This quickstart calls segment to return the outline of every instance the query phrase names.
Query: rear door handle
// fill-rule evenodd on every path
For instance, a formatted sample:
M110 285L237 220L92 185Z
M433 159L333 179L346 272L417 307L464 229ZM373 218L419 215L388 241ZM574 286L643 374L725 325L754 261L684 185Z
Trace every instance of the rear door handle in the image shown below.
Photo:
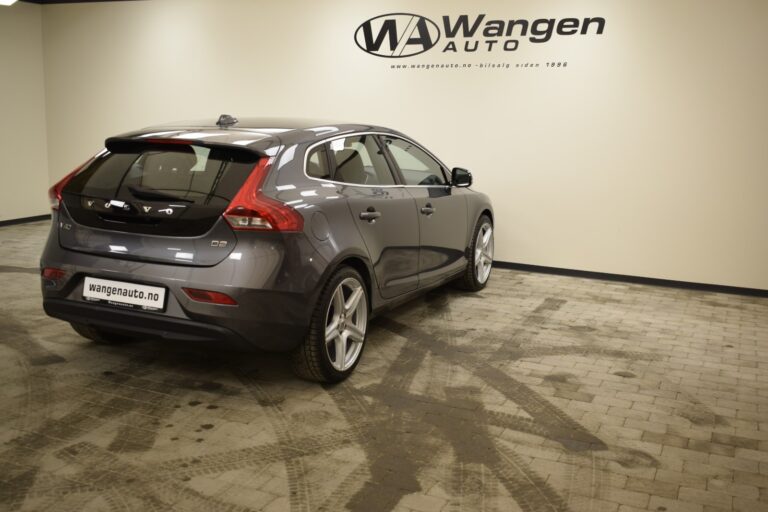
M365 220L370 223L374 223L377 218L381 217L381 212L376 211L373 207L368 207L366 211L360 212L359 217L361 220Z
M427 203L425 206L420 209L421 213L428 216L434 213L436 209L432 207L431 203Z

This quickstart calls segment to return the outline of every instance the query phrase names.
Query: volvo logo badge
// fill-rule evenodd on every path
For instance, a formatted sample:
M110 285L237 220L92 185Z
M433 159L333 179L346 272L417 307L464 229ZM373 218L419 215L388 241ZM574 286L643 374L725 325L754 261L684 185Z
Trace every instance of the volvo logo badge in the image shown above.
M416 14L398 13L392 13L372 18L362 23L355 32L355 42L363 51L376 56L388 58L401 58L417 55L427 51L436 45L440 38L440 30L437 24L425 17Z

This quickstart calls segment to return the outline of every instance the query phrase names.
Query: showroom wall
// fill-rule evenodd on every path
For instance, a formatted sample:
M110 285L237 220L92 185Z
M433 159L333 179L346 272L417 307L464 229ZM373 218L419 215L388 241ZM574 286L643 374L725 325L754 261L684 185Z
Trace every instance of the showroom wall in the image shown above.
M439 154L449 165L465 166L475 172L476 188L491 195L496 208L497 260L717 284L768 289L768 60L767 1L753 0L703 3L695 0L615 2L610 0L442 1L348 1L153 0L147 1L49 5L42 8L50 179L56 180L97 150L106 135L155 123L201 117L215 118L218 114L317 117L385 124L403 130ZM357 28L368 19L395 12L415 13L433 20L443 36L436 46L419 55L397 59L381 58L362 51L354 39ZM518 26L490 29L488 37L449 38L442 19L448 15L451 29L463 13L470 25L480 13L488 20L530 20L532 33L535 19L593 18L586 27L547 37L547 22L538 25L536 42ZM485 42L501 29L500 42L487 52ZM464 43L480 42L478 52L464 52ZM410 64L459 66L438 68L411 68Z
M42 36L41 31L41 6L23 3L10 8L0 7L0 116L0 175L2 179L0 186L0 221L42 215L48 212L47 188L49 179L47 157Z

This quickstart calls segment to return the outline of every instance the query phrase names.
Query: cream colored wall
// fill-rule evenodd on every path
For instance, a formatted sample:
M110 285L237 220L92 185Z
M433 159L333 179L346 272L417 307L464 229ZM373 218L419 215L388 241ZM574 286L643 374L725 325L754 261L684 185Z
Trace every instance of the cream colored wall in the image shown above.
M389 125L408 133L452 164L473 170L477 188L493 197L497 218L497 259L558 267L768 289L768 61L767 2L760 0L717 2L649 0L641 2L542 0L512 3L499 1L333 1L157 0L150 2L123 2L45 6L44 15L46 89L51 180L58 178L98 149L105 136L154 123L226 113L242 115L325 117ZM390 71L391 61L360 52L352 38L359 23L380 13L415 12L439 21L442 15L486 13L489 17L518 18L603 16L607 21L603 36L557 38L546 44L523 43L515 54L491 59L512 62L568 60L568 70ZM405 62L423 63L490 60L485 57L447 57L436 49Z
M48 179L42 38L41 29L41 6L19 3L11 7L0 7L0 221L47 214L49 210L47 197Z

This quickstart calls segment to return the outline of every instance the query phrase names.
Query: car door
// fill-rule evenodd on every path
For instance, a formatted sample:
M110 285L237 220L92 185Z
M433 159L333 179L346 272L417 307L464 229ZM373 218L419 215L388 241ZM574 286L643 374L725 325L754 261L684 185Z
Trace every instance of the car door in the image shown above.
M410 140L396 136L386 135L381 137L407 191L415 199L420 233L419 270L419 286L427 286L452 273L457 273L466 266L467 230L467 211L466 190L450 187L445 167L425 150Z
M419 226L415 199L403 187L398 185L375 135L363 134L334 139L327 144L332 180L340 184L340 194L345 198L368 252L381 295L386 298L391 298L416 289L418 285L419 259Z

